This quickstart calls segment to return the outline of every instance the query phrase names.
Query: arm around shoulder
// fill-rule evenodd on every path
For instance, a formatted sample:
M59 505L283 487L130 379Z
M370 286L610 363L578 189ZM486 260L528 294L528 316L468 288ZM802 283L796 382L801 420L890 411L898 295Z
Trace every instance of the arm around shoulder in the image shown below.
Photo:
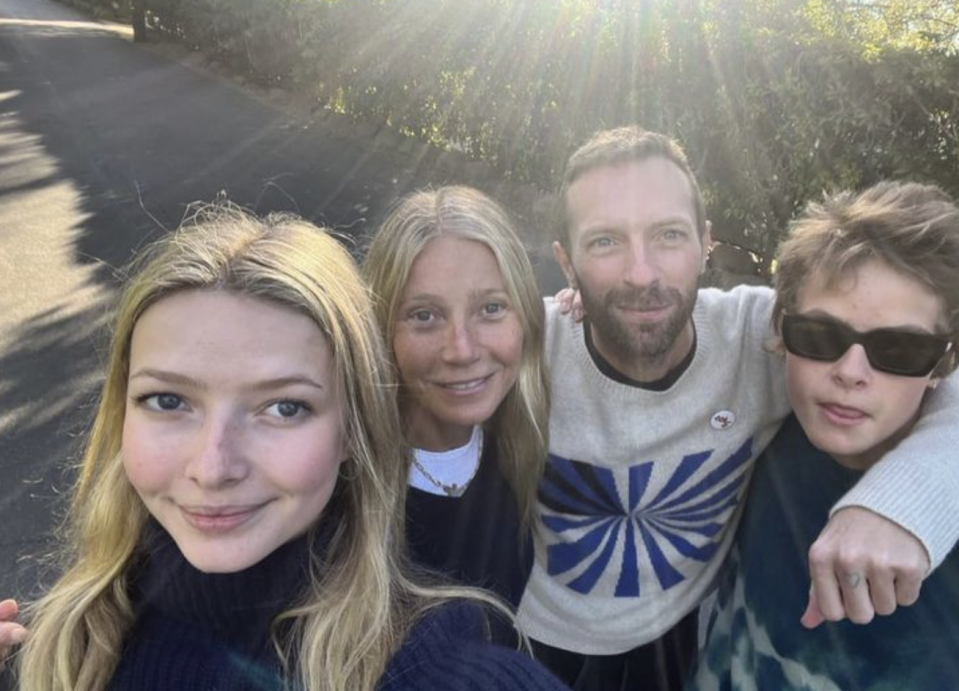
M931 569L938 567L959 540L959 520L955 508L959 503L959 377L942 379L938 388L929 392L921 416L911 434L874 466L866 474L831 510L833 516L842 509L855 506L864 507L900 526L918 539L927 552Z
M912 605L918 598L923 579L944 560L959 538L959 525L954 508L959 500L959 465L954 457L959 447L959 382L946 380L937 390L930 392L922 416L910 435L878 462L832 509L829 522L809 551L809 565L812 582L810 605L802 621L808 626L818 625L823 619L835 621L848 617L855 623L869 623L875 614L892 614L898 605Z

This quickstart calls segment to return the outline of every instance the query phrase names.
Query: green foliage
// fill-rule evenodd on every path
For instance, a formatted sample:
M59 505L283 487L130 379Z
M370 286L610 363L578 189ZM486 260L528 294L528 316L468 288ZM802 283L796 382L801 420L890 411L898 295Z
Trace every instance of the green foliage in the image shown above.
M633 122L679 137L701 175L718 236L770 256L778 238L799 207L828 188L859 187L890 176L934 181L959 194L959 10L952 0L147 0L152 27L225 61L255 79L307 92L321 105L488 160L512 178L551 187L571 148L597 129Z
M943 0L810 0L804 12L811 25L824 35L845 40L858 47L865 56L878 57L887 48L922 50L956 50L959 34L959 4Z

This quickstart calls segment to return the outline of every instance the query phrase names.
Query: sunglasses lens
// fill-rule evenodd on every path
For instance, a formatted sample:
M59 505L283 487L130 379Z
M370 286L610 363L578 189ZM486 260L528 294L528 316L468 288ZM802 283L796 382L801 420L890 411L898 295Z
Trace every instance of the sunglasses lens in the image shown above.
M783 321L782 336L786 349L793 354L812 359L828 361L838 360L848 349L852 344L840 326L831 322L814 320L787 314Z
M894 331L877 330L866 335L865 346L870 361L877 370L905 376L925 376L933 370L946 351L946 343L941 339L932 335Z
M875 370L903 376L925 376L931 373L948 350L948 341L938 336L891 329L879 329L860 334L844 324L797 315L784 315L782 325L783 344L790 353L806 358L825 361L839 360L853 344L862 343L870 364Z

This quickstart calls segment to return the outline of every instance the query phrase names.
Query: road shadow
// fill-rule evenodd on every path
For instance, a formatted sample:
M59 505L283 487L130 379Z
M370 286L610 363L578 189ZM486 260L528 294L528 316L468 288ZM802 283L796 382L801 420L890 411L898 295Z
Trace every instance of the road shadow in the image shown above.
M0 555L2 596L25 597L35 593L43 571L43 558L49 550L52 529L65 506L65 494L73 478L73 462L78 456L83 433L92 417L99 377L97 337L104 318L102 307L97 305L75 314L64 314L52 308L23 324L16 334L18 346L0 354L0 461L4 470L0 496Z
M93 23L0 22L0 202L6 203L67 184L77 200L68 217L60 220L70 241L70 259L101 299L80 309L67 303L51 305L2 336L9 346L0 351L0 526L0 596L33 593L40 578L35 557L48 549L50 535L97 392L101 362L96 346L107 306L118 285L118 272L146 242L177 226L190 203L224 196L258 212L291 211L357 239L360 248L397 197L421 186L455 183L476 185L510 205L511 185L487 174L478 175L427 145L367 126L360 128L335 115L303 119L256 99L229 82L193 70ZM23 175L18 147L37 147L52 162L49 168ZM563 279L541 252L537 266L550 293ZM535 235L536 214L523 207L519 214L531 245L543 247Z

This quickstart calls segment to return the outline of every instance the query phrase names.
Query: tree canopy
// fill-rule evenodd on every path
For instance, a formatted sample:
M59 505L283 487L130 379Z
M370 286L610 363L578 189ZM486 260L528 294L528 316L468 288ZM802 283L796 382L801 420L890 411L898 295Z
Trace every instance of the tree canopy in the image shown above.
M959 190L959 7L952 0L505 0L144 0L153 28L216 55L255 78L310 94L319 104L491 162L509 178L551 187L570 150L594 130L632 122L671 134L683 143L703 184L717 236L769 257L789 220L804 203L827 189L864 186L884 178L908 178L937 183L955 195Z

